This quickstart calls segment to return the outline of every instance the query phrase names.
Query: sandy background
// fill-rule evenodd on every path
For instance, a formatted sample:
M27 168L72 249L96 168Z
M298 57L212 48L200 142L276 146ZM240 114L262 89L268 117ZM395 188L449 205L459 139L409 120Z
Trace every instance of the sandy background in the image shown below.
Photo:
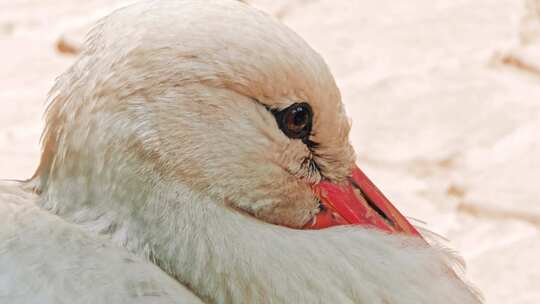
M540 0L477 0L339 1L319 0L270 1L250 0L293 28L324 56L334 73L353 123L352 139L359 153L359 163L396 204L408 215L428 222L429 227L451 239L451 246L460 251L468 263L468 275L484 293L488 304L540 304ZM96 19L129 1L84 0L0 0L0 178L25 178L32 174L38 160L41 117L46 94L56 76L69 66L88 26Z

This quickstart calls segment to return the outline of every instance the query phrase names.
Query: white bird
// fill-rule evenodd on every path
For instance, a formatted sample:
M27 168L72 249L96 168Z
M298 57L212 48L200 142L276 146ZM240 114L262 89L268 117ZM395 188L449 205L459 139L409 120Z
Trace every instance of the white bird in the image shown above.
M365 304L424 303L481 303L479 295L454 272L455 259L443 249L428 244L355 165L354 151L348 140L349 125L336 84L325 62L300 37L271 17L241 2L226 0L145 1L116 11L99 22L89 35L78 60L57 81L50 94L40 165L29 181L0 183L0 303L361 303Z

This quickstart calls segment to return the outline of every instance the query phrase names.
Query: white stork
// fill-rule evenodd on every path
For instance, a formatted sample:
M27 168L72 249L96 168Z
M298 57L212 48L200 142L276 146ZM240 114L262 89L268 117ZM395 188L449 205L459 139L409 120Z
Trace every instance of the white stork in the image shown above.
M77 62L58 79L50 94L40 164L34 176L26 182L0 182L0 303L256 303L469 304L482 302L479 297L454 271L454 259L444 250L428 244L355 165L354 151L348 139L350 126L341 101L340 93L326 64L299 36L269 16L236 0L164 0L143 2L118 10L99 22L90 33Z

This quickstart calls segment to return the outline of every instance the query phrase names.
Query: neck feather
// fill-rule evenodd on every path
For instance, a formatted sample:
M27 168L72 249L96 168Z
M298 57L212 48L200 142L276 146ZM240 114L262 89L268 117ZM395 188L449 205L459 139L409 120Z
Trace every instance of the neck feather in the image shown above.
M281 303L480 303L477 296L449 268L450 261L445 253L424 245L416 239L394 235L388 235L372 230L349 227L314 231L295 230L264 223L227 207L203 195L194 192L184 185L165 181L148 174L125 178L123 184L112 185L104 182L90 195L81 190L86 184L77 178L52 181L41 195L42 205L70 221L78 223L85 229L110 236L112 240L147 258L209 302L240 303L266 303L270 301Z

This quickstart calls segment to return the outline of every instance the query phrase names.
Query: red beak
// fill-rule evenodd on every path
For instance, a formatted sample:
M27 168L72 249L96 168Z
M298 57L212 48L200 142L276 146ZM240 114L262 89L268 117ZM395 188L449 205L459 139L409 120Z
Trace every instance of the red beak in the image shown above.
M390 233L402 233L421 237L419 233L358 167L354 166L351 176L346 184L339 185L324 181L313 186L314 192L319 196L322 205L321 212L311 221L302 228L307 229L320 229L333 226L342 225L357 225L374 228Z

